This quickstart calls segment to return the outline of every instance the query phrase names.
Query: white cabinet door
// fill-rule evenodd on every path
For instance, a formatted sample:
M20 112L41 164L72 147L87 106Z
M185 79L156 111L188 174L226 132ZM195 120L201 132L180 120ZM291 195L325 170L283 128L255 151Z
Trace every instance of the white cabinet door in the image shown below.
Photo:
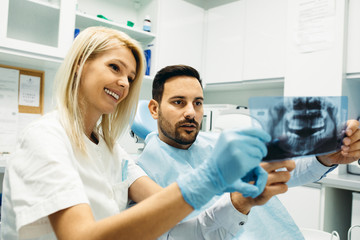
M360 73L360 0L349 0L348 26L347 53L347 73Z
M287 192L283 194L278 195L278 197L286 208L290 214L293 218L296 224L301 228L321 229L320 223L321 203L321 189L317 188L309 187L304 187L301 186L297 187L289 188Z
M43 55L59 59L63 58L73 39L75 10L75 2L71 0L62 0L57 4L52 4L44 0L2 0L0 4L0 48L15 52L19 55L28 53L32 54Z
M247 0L246 5L245 36L244 53L243 80L262 79L275 78L284 77L285 71L285 54L286 44L285 40L286 34L286 0Z
M355 226L356 225L360 226L360 193L354 192L352 194L353 199L352 202L352 211L351 222L351 226ZM360 239L360 227L354 227L351 231L351 239L347 239L350 240Z
M180 0L161 0L159 6L159 11L157 19L157 30L156 53L156 72L167 65L182 64L189 65L197 69L201 74L203 37L203 29L204 31L203 23L205 10L188 2Z
M205 68L204 82L208 83L220 83L242 81L244 50L244 37L245 15L245 5L244 1L237 1L232 3L209 9L207 13L207 28L205 40L206 49L204 54Z

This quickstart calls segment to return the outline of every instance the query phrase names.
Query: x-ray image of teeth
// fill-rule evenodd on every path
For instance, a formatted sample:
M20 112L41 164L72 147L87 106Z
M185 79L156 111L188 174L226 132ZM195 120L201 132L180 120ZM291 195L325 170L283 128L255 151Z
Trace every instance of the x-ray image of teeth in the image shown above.
M268 153L264 161L287 159L302 156L326 154L340 150L346 125L348 110L348 104L347 97L331 97L254 97L249 99L249 105L250 113L253 118L254 123L260 123L264 130L268 132L272 137L271 142L267 144Z

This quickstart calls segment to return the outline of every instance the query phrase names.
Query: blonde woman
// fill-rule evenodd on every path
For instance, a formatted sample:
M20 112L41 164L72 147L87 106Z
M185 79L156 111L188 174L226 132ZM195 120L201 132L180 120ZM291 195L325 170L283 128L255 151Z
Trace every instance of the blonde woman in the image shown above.
M134 117L144 70L144 58L142 48L132 39L118 31L100 27L93 27L85 30L77 36L57 75L57 110L47 114L38 121L27 127L20 137L17 147L6 169L3 192L4 198L3 202L2 239L10 240L15 239L90 239L155 239L173 227L195 208L199 208L213 196L228 191L241 191L247 185L247 194L252 187L252 197L260 194L266 184L266 175L260 174L259 163L266 154L265 142L269 140L269 136L262 131L232 131L223 134L220 142L215 148L216 152L201 168L182 177L175 183L164 189L155 184L130 158L122 148L114 143ZM259 178L256 185L250 185L239 180L250 172L257 174ZM128 199L139 203L126 210ZM245 151L239 151L239 146L244 146Z

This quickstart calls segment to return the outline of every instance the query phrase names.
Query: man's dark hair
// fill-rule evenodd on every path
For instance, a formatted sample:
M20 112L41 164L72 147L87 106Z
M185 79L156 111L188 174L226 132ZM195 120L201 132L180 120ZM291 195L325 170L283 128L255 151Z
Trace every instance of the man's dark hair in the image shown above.
M202 82L200 78L200 76L197 70L189 66L185 65L172 65L163 68L159 71L157 73L154 78L152 88L152 98L158 102L159 103L161 102L163 94L164 89L164 85L167 80L173 77L180 76L184 76L193 77L197 79L202 87Z

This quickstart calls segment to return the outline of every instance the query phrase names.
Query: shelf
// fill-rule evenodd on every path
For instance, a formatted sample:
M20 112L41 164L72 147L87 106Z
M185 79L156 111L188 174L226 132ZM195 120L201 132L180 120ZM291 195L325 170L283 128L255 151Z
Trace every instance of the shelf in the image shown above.
M45 68L56 69L59 67L63 59L61 58L32 53L29 53L18 50L4 48L0 46L0 62L1 64L10 65L18 65L25 66L28 68L39 68L39 66L41 66Z
M346 75L346 79L350 80L354 79L355 80L360 80L360 73L358 72L354 73L347 73Z
M327 187L331 187L348 190L353 191L360 191L360 175L348 174L332 174L330 173L326 175L328 176L319 181L323 186Z
M95 26L102 26L116 29L121 31L127 34L138 41L146 44L150 43L154 38L155 40L155 35L152 33L147 32L136 28L125 26L121 24L116 23L109 20L102 19L95 16L91 16L77 11L76 16L76 21L75 26L81 30L82 30L88 27Z
M270 79L248 80L239 81L233 82L211 83L207 84L205 82L204 91L206 91L237 90L254 89L267 88L265 89L272 88L283 88L284 84L284 78L272 78Z
M31 2L35 4L35 6L37 5L41 5L46 7L59 10L60 8L59 3L54 3L44 0L26 0L27 2Z

